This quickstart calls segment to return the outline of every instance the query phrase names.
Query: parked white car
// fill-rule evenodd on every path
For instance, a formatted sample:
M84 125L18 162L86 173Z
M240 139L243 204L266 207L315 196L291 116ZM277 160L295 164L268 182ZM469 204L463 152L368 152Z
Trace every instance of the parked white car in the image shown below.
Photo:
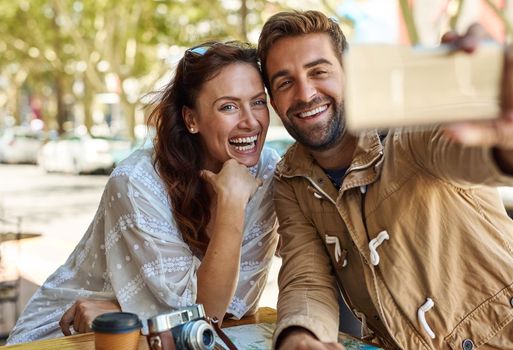
M153 142L155 137L156 131L153 126L148 128L146 125L137 125L134 130L135 135L135 139L132 143L130 149L122 149L118 151L113 152L114 163L116 167L120 162L126 158L132 153L137 150L141 149L152 148L153 146Z
M37 155L44 142L44 135L40 132L35 132L28 128L22 127L7 128L9 129L0 130L0 162L5 163L26 163L35 164L37 161Z
M114 163L113 153L130 148L131 143L129 139L110 137L99 137L88 135L65 134L55 140L52 140L46 143L42 148L38 156L38 163L46 172L60 172L76 174L102 172L108 173L113 169Z

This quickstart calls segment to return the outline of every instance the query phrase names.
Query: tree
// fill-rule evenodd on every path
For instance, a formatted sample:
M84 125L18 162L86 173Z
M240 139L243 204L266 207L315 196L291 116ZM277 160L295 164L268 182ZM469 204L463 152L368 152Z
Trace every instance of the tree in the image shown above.
M0 2L0 29L3 34L0 38L0 51L2 51L0 62L2 68L1 73L11 77L12 91L16 93L22 90L22 86L28 82L35 84L43 81L52 86L56 92L57 102L57 120L64 120L64 115L62 99L66 84L69 84L69 78L65 70L66 63L72 56L58 49L67 43L65 38L60 37L58 32L54 31L55 25L50 16L51 9L46 6L44 1L36 0L30 2L26 1L16 2ZM14 109L19 123L22 118L17 104ZM17 100L18 96L13 99Z

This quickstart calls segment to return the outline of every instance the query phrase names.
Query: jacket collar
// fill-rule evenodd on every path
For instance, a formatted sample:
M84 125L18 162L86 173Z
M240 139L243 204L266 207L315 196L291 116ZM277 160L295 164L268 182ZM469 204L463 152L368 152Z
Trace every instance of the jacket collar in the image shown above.
M361 133L358 139L352 162L346 173L341 189L342 191L353 187L366 185L375 181L379 176L383 159L383 147L377 132L375 130L367 132ZM324 172L319 166L306 147L297 142L291 146L278 165L276 169L277 176L292 177L301 176L315 179L320 176L320 171L324 176Z

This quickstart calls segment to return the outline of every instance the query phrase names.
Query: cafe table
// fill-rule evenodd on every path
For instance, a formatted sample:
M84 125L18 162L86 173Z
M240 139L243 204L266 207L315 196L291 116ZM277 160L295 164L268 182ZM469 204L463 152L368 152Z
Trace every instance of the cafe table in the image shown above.
M13 350L94 350L94 333L86 333L84 334L80 334L52 339L42 340L2 347L0 349ZM268 307L263 307L258 309L257 313L252 316L245 317L240 320L224 320L223 323L222 328L226 328L245 324L266 323L276 323L276 310ZM145 337L141 335L139 339L139 350L148 350L148 346Z

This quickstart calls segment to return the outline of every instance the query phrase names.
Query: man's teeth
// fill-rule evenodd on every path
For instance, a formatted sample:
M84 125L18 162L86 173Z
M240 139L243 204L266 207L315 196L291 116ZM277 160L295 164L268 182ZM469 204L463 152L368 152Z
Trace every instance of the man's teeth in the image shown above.
M299 117L304 118L309 117L316 114L320 113L326 110L329 107L326 105L315 108L315 109L312 110L300 113L299 112Z

